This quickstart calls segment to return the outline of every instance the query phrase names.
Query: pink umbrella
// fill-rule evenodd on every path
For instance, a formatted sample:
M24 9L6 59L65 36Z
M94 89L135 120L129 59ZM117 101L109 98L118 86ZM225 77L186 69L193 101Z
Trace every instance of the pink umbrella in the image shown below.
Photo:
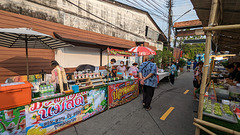
M153 50L147 47L143 47L139 46L138 47L134 47L129 50L129 52L136 53L138 54L138 56L155 55L156 55L156 52Z

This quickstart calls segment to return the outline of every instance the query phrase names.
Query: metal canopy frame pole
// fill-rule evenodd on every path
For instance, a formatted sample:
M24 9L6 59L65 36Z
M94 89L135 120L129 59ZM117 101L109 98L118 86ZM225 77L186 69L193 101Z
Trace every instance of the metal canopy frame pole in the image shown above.
M27 69L27 81L29 81L29 65L28 61L29 63L28 58L28 41L26 33L25 36L25 44L26 48L25 46L26 50L26 55Z
M103 50L104 49L100 48L100 66L102 66L102 58Z
M209 60L210 46L211 48L212 33L208 31L206 34L206 38L205 51L204 62L203 69L204 67L203 73L201 86L200 93L199 101L198 114L198 119L202 120L203 114L203 109L204 95L206 87L207 76L208 74ZM210 16L209 21L209 27L213 26L215 22L216 17L218 8L218 0L212 0ZM195 135L200 135L200 129L197 127L196 126Z

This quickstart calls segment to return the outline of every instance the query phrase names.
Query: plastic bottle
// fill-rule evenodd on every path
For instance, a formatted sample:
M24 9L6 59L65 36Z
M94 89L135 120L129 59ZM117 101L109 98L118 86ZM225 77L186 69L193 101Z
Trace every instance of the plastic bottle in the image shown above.
M208 92L206 92L204 96L204 103L207 103L208 99Z
M74 78L77 79L78 79L78 72L76 70L74 73Z
M39 89L40 93L41 98L43 95L43 86L41 84Z
M44 93L43 91L44 94L42 95L46 96L47 94L47 86L45 84L43 87L44 91L43 89Z
M51 89L50 85L47 85L47 95L51 95Z
M54 87L51 83L50 87L51 89L51 93L53 96L55 92L54 91Z

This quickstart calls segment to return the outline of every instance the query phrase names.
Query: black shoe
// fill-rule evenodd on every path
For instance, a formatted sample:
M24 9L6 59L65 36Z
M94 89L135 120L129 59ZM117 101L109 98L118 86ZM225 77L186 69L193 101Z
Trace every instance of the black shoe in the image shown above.
M143 105L143 108L145 108L145 103L141 104Z
M151 107L147 108L144 110L148 111L152 109Z

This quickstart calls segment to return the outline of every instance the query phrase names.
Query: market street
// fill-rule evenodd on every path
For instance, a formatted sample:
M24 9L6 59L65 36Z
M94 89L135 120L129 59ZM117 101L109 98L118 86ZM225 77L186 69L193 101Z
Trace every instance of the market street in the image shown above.
M196 111L197 111L198 102L193 101L192 92L193 87L192 84L193 72L185 72L175 80L175 85L171 85L167 82L161 81L158 87L155 91L154 97L152 103L152 110L146 111L142 107L142 94L134 100L121 106L111 109L93 117L83 122L70 127L58 133L58 135L87 135L93 135L91 134L100 135L109 135L116 134L123 135L121 134L130 135L134 134L141 135L191 135L195 133L195 126L191 123L193 123L193 118L197 115ZM190 90L187 93L186 90Z

